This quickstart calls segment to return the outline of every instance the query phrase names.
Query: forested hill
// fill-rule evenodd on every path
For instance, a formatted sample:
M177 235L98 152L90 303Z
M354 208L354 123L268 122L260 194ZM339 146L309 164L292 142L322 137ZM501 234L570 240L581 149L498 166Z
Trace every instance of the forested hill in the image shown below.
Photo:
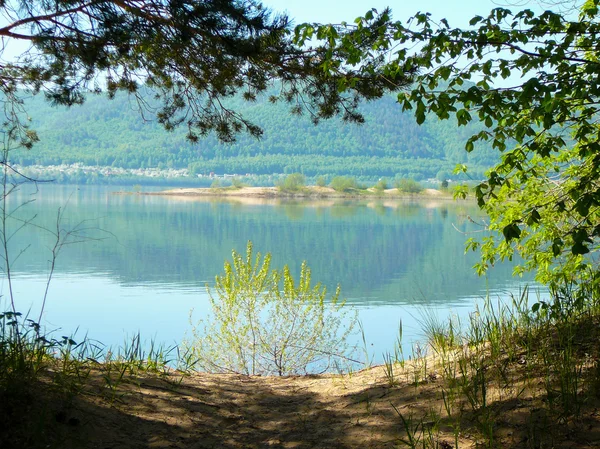
M222 144L212 134L193 145L186 141L184 127L169 133L154 121L143 121L135 101L122 94L112 101L103 96L90 95L84 105L71 108L52 107L40 96L26 100L26 108L32 119L31 127L37 131L41 140L32 150L13 153L13 162L28 165L34 164L47 165L82 162L87 165L114 166L129 168L167 167L190 168L197 173L247 173L262 174L304 172L307 176L326 175L347 175L369 177L393 177L398 175L416 178L434 177L441 171L451 172L456 163L467 163L475 177L496 161L497 153L483 147L468 155L464 149L465 139L477 130L472 127L457 127L454 121L427 120L421 127L416 124L410 111L403 113L392 96L362 106L366 121L364 125L343 124L339 119L322 122L315 127L307 116L292 116L286 104L270 104L266 100L250 103L237 99L232 100L231 106L264 129L264 136L259 140L242 134L234 144Z

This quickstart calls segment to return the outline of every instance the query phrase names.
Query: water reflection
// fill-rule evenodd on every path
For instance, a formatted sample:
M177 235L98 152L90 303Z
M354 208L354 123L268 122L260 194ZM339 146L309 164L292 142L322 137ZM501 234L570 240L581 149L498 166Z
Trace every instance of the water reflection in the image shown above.
M56 269L60 285L53 291L50 303L77 303L84 314L87 307L74 299L60 298L69 292L69 280L77 283L89 310L97 310L91 301L101 301L104 292L96 291L90 296L89 289L98 289L99 279L124 314L128 309L135 317L135 309L147 307L162 315L170 313L169 302L174 301L186 307L178 306L176 313L187 307L190 295L202 295L204 285L222 272L224 259L230 258L232 248L243 253L247 240L253 240L255 251L272 252L274 267L288 264L295 275L299 272L301 262L306 259L315 279L330 287L341 284L343 296L352 304L369 311L366 315L389 314L391 310L399 310L393 317L380 315L380 320L392 319L396 322L402 314L399 308L428 306L444 310L472 305L473 297L514 289L519 283L511 278L512 267L506 264L495 267L486 278L477 278L472 269L477 255L464 253L465 235L479 228L467 217L479 217L479 211L473 203L455 203L437 200L424 202L379 200L358 201L283 201L270 199L238 198L230 201L217 198L169 198L156 196L116 195L103 188L42 186L33 203L19 212L24 217L34 217L37 226L55 228L58 207L64 211L63 230L83 222L104 231L91 231L90 237L110 235L109 239L66 246L60 255ZM14 255L27 248L14 264L13 271L17 276L43 279L47 271L52 235L29 226L20 231L10 243ZM11 203L16 205L29 197L26 191L10 197ZM156 329L157 323L144 324Z

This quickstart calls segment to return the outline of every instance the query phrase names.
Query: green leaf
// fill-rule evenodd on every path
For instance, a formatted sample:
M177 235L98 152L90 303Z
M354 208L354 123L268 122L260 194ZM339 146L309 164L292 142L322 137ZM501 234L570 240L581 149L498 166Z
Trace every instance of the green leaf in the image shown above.
M552 250L554 257L556 257L560 255L564 244L562 240L559 238L555 238L553 241L552 246Z
M469 25L471 25L472 26L480 22L480 21L484 19L480 16L474 16L471 20L470 18Z
M582 255L586 254L590 252L589 248L581 242L578 242L573 245L572 249L572 253L575 255Z
M534 208L528 218L527 223L528 226L532 226L534 224L538 224L541 218L539 212L535 209Z
M575 208L577 212L580 216L584 217L588 216L590 207L589 203L585 197L584 197L575 203Z
M457 164L453 170L453 174L467 173L468 169L467 165L463 164Z
M426 109L424 103L420 100L417 104L416 112L415 113L417 124L421 125L425 120L425 111Z
M584 228L577 228L573 234L573 238L574 242L582 242L593 243L593 241L588 234L587 230Z
M506 241L509 242L513 239L517 239L521 236L521 232L522 232L518 225L515 223L511 223L503 228L503 231L502 231Z

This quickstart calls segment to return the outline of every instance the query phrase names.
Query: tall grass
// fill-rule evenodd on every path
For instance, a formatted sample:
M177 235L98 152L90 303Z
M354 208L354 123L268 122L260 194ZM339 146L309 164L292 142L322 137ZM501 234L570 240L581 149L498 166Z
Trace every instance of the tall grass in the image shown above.
M594 291L587 291L587 298L574 297L574 289L564 285L559 289L552 289L550 301L533 300L531 292L527 288L507 301L493 301L489 296L469 317L465 324L455 317L442 321L431 311L424 312L420 321L426 336L430 362L420 362L412 379L416 387L439 371L443 381L440 390L444 425L454 433L454 447L459 447L459 436L465 427L476 433L480 447L498 447L497 425L506 411L502 404L536 401L536 409L542 409L547 432L534 429L536 442L549 438L547 433L564 431L564 425L580 417L584 407L600 397L600 308L598 298ZM400 415L400 426L407 436L399 440L407 447L438 448L440 439L432 439L422 421L429 418ZM393 370L391 359L386 359L384 369L388 380Z
M119 401L126 390L120 387L125 383L137 382L138 378L149 375L162 377L172 384L178 384L194 367L196 363L191 353L181 353L177 347L166 348L151 342L146 346L138 333L118 348L110 348L85 337L78 343L71 337L46 335L37 323L17 312L0 312L0 447L20 448L54 447L52 438L60 440L61 436L48 436L49 429L56 430L56 421L62 422L68 414L76 397L89 394L101 396L110 402Z

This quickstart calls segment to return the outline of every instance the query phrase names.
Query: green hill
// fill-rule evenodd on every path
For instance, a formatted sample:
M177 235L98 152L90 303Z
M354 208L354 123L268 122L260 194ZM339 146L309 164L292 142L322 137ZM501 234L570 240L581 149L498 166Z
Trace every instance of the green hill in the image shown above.
M403 176L418 179L436 176L439 171L451 172L456 163L468 163L473 177L479 177L484 170L496 162L497 154L489 149L481 148L471 154L464 152L465 139L478 130L472 126L459 128L453 121L442 122L432 119L418 127L409 111L404 114L392 96L363 105L362 110L366 120L364 125L345 124L336 119L313 125L308 115L292 116L286 104L270 104L266 99L251 104L236 98L229 105L265 130L260 140L242 134L234 144L222 144L211 134L194 145L186 141L184 127L168 133L148 113L142 118L135 100L122 94L111 100L103 96L89 95L85 104L69 109L51 106L40 96L26 100L26 108L32 119L31 127L37 131L41 140L32 150L15 153L11 160L24 165L48 165L81 163L92 165L132 168L166 167L189 168L196 173L268 174L302 172L308 176L348 175L367 178Z

